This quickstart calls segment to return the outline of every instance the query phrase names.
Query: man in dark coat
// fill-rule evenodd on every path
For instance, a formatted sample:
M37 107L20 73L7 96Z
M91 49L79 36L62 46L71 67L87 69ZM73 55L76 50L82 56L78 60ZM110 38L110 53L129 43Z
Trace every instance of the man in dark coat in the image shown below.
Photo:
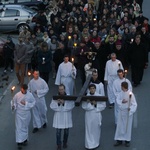
M104 79L105 67L106 63L108 59L109 58L107 58L109 54L109 50L104 48L104 47L100 42L96 42L95 45L95 47L93 51L97 53L96 58L96 60L97 58L99 62L98 63L99 66L98 71L99 76L98 77L100 81L104 83Z
M122 43L119 41L118 41L114 44L116 44L116 49L114 51L117 57L117 59L121 61L124 69L126 69L124 70L128 69L129 65L127 57L127 51L126 51L124 47L123 49Z
M11 72L13 72L14 64L14 59L13 61L14 56L14 52L15 44L13 42L11 37L9 36L8 35L7 40L3 47L3 51L4 55L5 63L4 73L6 73L9 66L10 65Z
M131 75L133 83L133 84L135 87L140 84L141 80L142 81L144 70L144 68L146 68L148 64L148 53L144 45L144 44L141 43L141 37L142 36L138 35L135 37L135 41L131 44L130 50L130 54L131 70Z
M51 64L52 56L51 52L48 48L48 44L45 42L44 41L41 45L41 50L38 51L38 68L40 73L40 77L44 79L47 84L48 84L49 78L49 74L52 68Z

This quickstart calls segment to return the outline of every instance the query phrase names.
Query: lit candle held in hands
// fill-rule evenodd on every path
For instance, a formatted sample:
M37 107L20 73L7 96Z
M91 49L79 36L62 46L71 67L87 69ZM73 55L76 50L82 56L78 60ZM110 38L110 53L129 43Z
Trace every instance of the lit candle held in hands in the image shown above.
M68 36L69 41L71 38L71 36Z
M30 82L31 76L31 72L28 72L28 79Z
M12 99L12 110L14 110L14 100L13 99L14 95L14 91L16 87L14 86L13 85L11 89Z
M72 69L74 66L74 58L72 58Z
M15 86L12 86L11 91L13 93L15 89Z
M76 48L77 47L77 43L74 43L74 47Z
M45 58L43 56L42 60L43 60L42 64L46 63L45 62Z

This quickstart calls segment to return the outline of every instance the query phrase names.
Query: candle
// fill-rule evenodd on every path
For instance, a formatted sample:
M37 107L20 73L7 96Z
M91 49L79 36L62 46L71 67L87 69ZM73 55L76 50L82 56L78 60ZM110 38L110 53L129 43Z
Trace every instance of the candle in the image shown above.
M74 58L72 58L72 69L74 65Z
M132 42L135 40L132 38L131 41Z
M118 62L119 70L120 68L120 64L122 63Z
M129 97L131 100L132 94L132 92L129 93Z
M130 105L131 101L132 93L131 91L129 94L129 96L128 109L128 116L126 126L126 134L128 130L129 115Z
M96 18L92 19L95 21L96 21Z
M46 63L45 62L45 57L43 57L42 60L43 60L42 64Z
M15 109L13 108L14 106L14 102L13 98L14 94L15 86L12 86L11 90L12 98L12 109Z
M31 72L28 72L28 80L30 81L31 76Z
M126 81L127 70L124 71L125 81Z

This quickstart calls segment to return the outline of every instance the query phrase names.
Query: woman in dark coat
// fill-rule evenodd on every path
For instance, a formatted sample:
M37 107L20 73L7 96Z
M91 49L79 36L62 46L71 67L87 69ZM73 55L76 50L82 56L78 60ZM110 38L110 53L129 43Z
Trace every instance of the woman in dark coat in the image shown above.
M51 52L48 48L48 44L45 42L44 41L41 45L41 48L38 52L38 68L40 73L40 77L44 79L48 85L49 77L49 73L50 73L52 68L51 64L52 56Z

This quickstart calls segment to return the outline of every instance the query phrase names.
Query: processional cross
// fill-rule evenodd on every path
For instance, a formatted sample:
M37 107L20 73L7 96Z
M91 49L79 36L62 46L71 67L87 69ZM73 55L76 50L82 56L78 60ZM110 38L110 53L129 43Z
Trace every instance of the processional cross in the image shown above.
M91 76L93 75L89 75L81 90L80 89L80 94L79 92L78 96L74 96L73 94L73 96L69 95L57 95L53 96L53 100L63 99L64 100L73 100L75 101L75 105L78 106L80 105L81 101L88 101L86 100L95 101L107 101L108 99L108 97L104 96L86 96L85 94L88 88L89 84L91 81Z

